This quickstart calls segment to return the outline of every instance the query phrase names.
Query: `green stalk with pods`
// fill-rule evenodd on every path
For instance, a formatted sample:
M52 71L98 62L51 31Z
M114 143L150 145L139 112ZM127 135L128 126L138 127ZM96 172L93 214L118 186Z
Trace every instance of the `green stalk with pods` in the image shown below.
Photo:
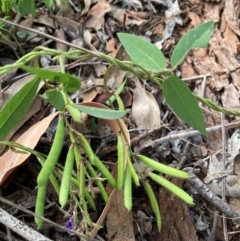
M108 181L111 185L112 187L116 188L117 184L116 185L116 181L105 165L101 162L99 158L95 155L94 161L95 165L98 169Z
M36 213L43 215L47 181L50 178L59 195L59 201L62 207L67 203L69 196L74 200L75 204L83 213L87 213L87 202L91 207L96 208L93 197L87 191L85 185L91 178L95 179L104 201L108 203L108 196L98 172L101 172L106 181L119 191L124 188L124 203L128 211L132 206L132 181L137 186L142 184L150 200L153 211L156 217L158 230L161 226L161 220L159 206L149 181L151 180L173 192L189 204L193 204L193 200L182 189L177 189L173 184L162 177L152 172L144 173L137 165L140 161L160 173L184 179L189 178L188 174L157 162L143 155L133 154L129 148L124 146L127 141L119 123L119 128L121 133L118 137L118 176L116 180L108 169L94 153L90 145L83 134L77 135L68 122L65 116L67 110L74 121L81 122L81 111L99 118L120 119L127 113L119 95L125 84L125 80L108 102L112 109L108 110L74 104L67 93L77 92L81 87L81 80L75 76L66 73L62 61L63 57L72 60L83 60L94 56L103 59L111 65L105 75L105 80L111 68L116 67L121 70L130 72L139 78L151 81L163 90L163 94L166 101L178 116L188 124L206 135L204 123L201 111L195 98L211 108L227 114L240 115L239 110L226 110L207 100L192 93L179 77L173 76L173 72L191 49L198 47L206 47L211 36L214 24L211 20L196 27L179 41L169 62L171 67L167 70L167 62L162 52L153 45L136 36L123 33L118 34L119 39L132 61L121 61L103 53L90 51L76 46L75 50L67 52L38 47L33 51L25 55L13 64L0 67L0 76L15 68L21 68L29 73L33 73L36 77L44 80L47 90L41 97L61 112L55 137L52 146L37 180L39 190L36 206ZM8 124L10 119L14 119L14 113L20 113L25 105L31 103L37 91L40 80L33 82L27 89L32 96L31 100L21 97L24 90L13 100L12 105L7 107L5 112L1 110L0 123L6 123L0 126L0 133L5 133L2 139L12 130L13 126ZM63 143L65 125L70 134L71 143L68 152L63 172L55 176L54 168L60 155ZM56 59L60 59L60 72L39 68L37 62L38 56L49 55ZM115 111L111 104L115 99L118 103L119 111ZM37 67L31 68L26 65L34 59ZM106 80L103 87L109 97L111 92L107 89ZM85 156L80 153L80 145L84 150ZM76 175L73 169L74 159L76 164ZM15 108L19 102L23 104L16 110ZM56 180L63 180L59 190L59 184ZM36 219L38 227L43 223ZM127 163L123 162L126 154ZM126 152L131 152L131 158ZM72 186L77 189L77 191L70 188ZM8 23L2 18L2 22ZM149 52L154 53L149 56ZM126 167L124 172L124 163Z
M99 189L103 199L106 202L104 203L108 203L108 199L109 201L107 193L102 183L102 182L97 180L96 183ZM87 163L87 168L90 174L93 178L98 178L98 176L96 172L90 163Z

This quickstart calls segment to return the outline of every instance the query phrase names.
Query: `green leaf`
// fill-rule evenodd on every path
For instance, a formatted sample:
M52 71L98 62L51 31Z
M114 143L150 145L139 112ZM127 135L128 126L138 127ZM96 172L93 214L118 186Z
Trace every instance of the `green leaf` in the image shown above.
M175 67L182 62L191 49L199 47L205 47L208 45L214 26L214 22L212 21L208 21L210 22L207 22L197 26L184 35L179 41L174 50L172 54L171 61L171 67Z
M53 6L54 2L53 0L44 0L45 5L49 8L51 8Z
M2 139L7 136L14 127L18 124L29 108L35 96L39 86L40 80L37 76L31 81L29 82L22 88L8 101L0 112L0 139Z
M62 111L64 109L65 105L65 104L62 92L58 90L54 89L49 89L51 90L47 90L43 95L40 96L49 103L59 111Z
M166 69L166 63L165 58L162 52L153 44L145 40L140 37L130 34L122 33L118 33L118 38L119 36L120 41L133 62L139 65L145 69L146 70L156 72L160 72Z
M166 100L166 101L176 114L184 121L202 133L203 135L207 135L207 133L205 127L203 116L200 108L199 107L195 97L189 89L187 85L179 78L174 76L171 76L164 80L163 85L163 94Z
M106 109L93 107L81 105L82 104L77 105L77 104L70 105L77 109L90 115L98 118L105 119L110 119L110 120L114 119L118 119L123 117L127 112L128 111L118 111L110 109Z
M52 82L62 83L64 90L68 92L73 92L79 90L81 86L81 84L80 80L76 77L72 75L66 73L62 73L50 70L37 68L33 68L25 66L21 66L21 68L28 72L32 73L42 78L43 79L47 79Z
M35 4L34 0L18 0L18 9L20 14L24 16L30 13L34 15L35 15L36 11Z

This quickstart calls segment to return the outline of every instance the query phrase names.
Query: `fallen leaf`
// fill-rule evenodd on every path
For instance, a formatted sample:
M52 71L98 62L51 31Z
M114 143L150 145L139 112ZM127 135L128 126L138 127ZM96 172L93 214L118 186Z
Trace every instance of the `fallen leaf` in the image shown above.
M120 8L112 5L111 12L111 16L117 20L121 23L123 23L124 17L123 17L126 13L125 9ZM137 25L140 25L146 22L147 21L141 20L131 19L129 15L128 16L127 14L126 19L125 25L132 25L130 24L135 25L133 24ZM133 11L132 12L133 14Z
M122 190L119 194L119 192L114 192L112 202L108 211L106 222L107 234L107 238L108 240L117 241L124 241L126 240L131 241L135 241L135 237L133 227L132 215L132 211L128 212L124 205L124 194Z
M27 154L17 153L9 149L4 155L0 157L0 187L4 182L14 170L26 161L27 159L31 154ZM53 119L58 113L58 112L55 113L45 118L38 123L29 128L23 135L16 140L16 143L20 144L32 149L35 147L38 142L40 138L48 127L50 123Z
M92 2L91 0L84 0L84 8L81 12L81 16L85 15L89 10L90 8L90 6Z
M105 14L111 11L111 7L109 3L104 0L103 0L99 2L90 9L88 13L88 18L86 22L86 27L89 28L93 28L97 30L99 30L104 22L104 18Z
M160 126L160 110L156 100L155 99L152 94L148 92L144 89L139 81L140 80L134 79L135 88L132 88L133 96L132 113L132 117L136 124L138 128L143 129L150 128L152 129L161 127Z
M240 36L239 22L240 6L240 1L238 0L229 0L225 2L224 14L227 22L232 30L239 36Z

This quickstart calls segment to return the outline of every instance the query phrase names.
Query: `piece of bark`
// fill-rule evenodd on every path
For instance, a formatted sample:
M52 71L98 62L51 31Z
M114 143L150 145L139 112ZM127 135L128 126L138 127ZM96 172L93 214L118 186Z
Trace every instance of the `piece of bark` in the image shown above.
M168 190L161 188L159 194L162 223L162 229L157 240L162 241L198 241L198 239L192 217L190 215L190 211L186 204L173 194L168 191ZM183 180L172 178L171 182L175 184L182 188Z

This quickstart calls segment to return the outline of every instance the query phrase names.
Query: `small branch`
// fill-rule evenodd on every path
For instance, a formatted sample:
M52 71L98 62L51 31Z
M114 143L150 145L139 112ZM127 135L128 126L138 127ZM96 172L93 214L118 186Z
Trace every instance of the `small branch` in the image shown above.
M62 230L68 232L72 232L70 233L74 234L83 240L90 241L96 241L99 239L94 239L80 233L74 230L71 230L67 228L41 216L36 214L33 212L25 208L10 201L2 197L0 197L0 201L18 209L26 213L39 218L43 220L45 222L50 224L54 227L56 227ZM2 216L0 211L0 222L2 222ZM42 240L46 241L50 240L45 237L44 238L46 239L42 239ZM38 241L35 239L28 239L32 241ZM4 209L3 211L5 212ZM2 223L5 224L7 223ZM36 232L35 229L34 231ZM24 234L25 236L25 233Z
M211 232L207 240L208 241L216 241L216 234L217 228L218 218L219 214L217 210L214 214L214 219Z
M227 218L236 218L240 219L240 214L220 198L213 192L209 189L209 187L205 184L193 173L193 169L191 168L184 168L183 170L188 172L188 173L190 177L188 180L186 180L201 196L215 207L220 211L225 214L226 214Z
M141 146L138 151L140 153L146 148L153 148L171 140L182 139L194 136L201 134L199 131L193 130L195 131L186 131L185 133L181 133L167 136L164 137L150 142L146 144ZM235 128L240 126L240 122L238 121L239 122L229 123L231 124L226 124L225 128L228 129ZM220 125L216 126L207 128L206 129L208 133L214 132L220 130L222 126Z
M226 130L224 120L225 120L225 116L222 112L221 114L221 118L222 130L222 144L223 154L222 152L223 159L222 157L223 163L223 170L221 171L225 171L226 167L226 149L227 151L226 144ZM226 241L230 240L228 239L227 228L226 216L223 212L223 226L224 240ZM226 177L223 177L222 182L222 200L225 202L227 202L226 197Z
M11 215L5 211L1 208L0 209L0 222L21 236L30 241L42 241L42 240L47 241L51 241L53 240L49 239L36 231L21 221Z

